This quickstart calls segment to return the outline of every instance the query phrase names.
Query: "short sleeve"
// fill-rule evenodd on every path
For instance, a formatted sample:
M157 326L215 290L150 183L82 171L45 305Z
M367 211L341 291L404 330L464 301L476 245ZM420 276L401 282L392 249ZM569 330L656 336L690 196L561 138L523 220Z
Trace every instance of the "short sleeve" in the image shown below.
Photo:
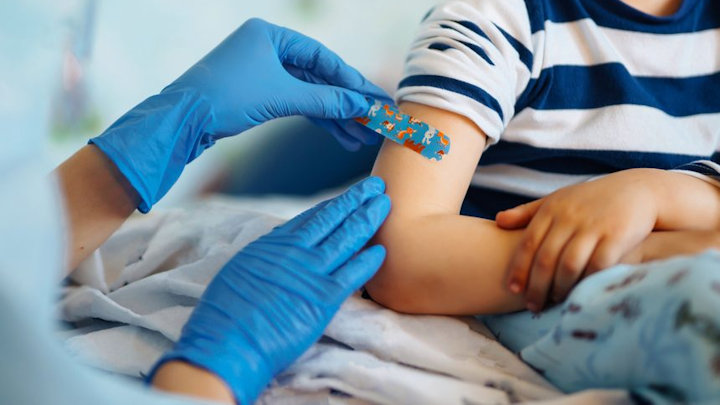
M525 0L464 0L445 3L434 8L423 21L407 58L403 79L400 83L396 97L398 102L408 101L450 111L466 117L475 123L489 138L488 145L496 143L515 112L515 103L530 81L533 64L533 38L530 19Z
M720 164L711 160L699 160L681 166L672 170L674 171L686 174L691 176L696 177L715 185L716 186L720 187Z

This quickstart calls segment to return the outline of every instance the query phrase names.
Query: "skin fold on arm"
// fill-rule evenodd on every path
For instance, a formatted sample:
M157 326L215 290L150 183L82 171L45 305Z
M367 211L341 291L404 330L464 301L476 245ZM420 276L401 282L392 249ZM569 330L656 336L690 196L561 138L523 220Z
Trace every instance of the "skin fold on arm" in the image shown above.
M444 314L483 314L509 312L524 309L524 298L511 293L505 286L506 269L512 253L521 237L521 231L509 231L498 228L494 221L459 215L461 205L486 142L486 136L476 125L466 118L446 111L411 103L401 103L401 110L449 134L451 141L450 153L439 162L427 160L416 153L393 142L385 141L376 161L373 174L384 179L393 204L390 215L376 237L376 242L387 247L386 261L378 274L365 286L373 299L388 307L401 312Z

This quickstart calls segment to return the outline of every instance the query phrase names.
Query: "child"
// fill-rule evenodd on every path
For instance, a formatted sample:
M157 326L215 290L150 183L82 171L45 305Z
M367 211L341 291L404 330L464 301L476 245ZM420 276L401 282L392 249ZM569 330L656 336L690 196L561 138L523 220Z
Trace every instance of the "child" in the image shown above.
M440 162L428 161L392 142L384 143L373 172L384 178L394 206L377 239L389 249L385 265L366 288L375 300L402 312L457 314L495 314L527 309L539 312L548 301L562 302L575 284L585 276L619 263L638 263L720 247L720 55L720 3L713 0L470 0L443 3L428 14L408 57L405 76L396 95L402 110L431 124L451 136L451 152Z

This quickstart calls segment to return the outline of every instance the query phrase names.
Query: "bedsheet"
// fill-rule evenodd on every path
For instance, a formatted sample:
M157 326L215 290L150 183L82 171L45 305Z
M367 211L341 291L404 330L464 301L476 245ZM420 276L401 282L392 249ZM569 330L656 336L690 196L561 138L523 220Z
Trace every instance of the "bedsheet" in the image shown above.
M720 317L717 310L720 305L720 251L709 250L704 253L635 265L619 265L594 274L578 284L563 303L535 315L528 312L484 317L484 321L504 345L519 354L525 361L566 392L572 392L593 387L626 387L636 395L656 404L699 403L720 404Z
M324 196L309 199L273 201L213 199L190 206L132 218L71 275L72 284L66 287L58 309L59 317L72 327L59 333L69 351L94 367L134 378L141 378L157 359L179 336L182 327L208 282L224 263L243 246ZM484 325L474 318L402 315L381 307L357 294L346 302L326 330L322 339L274 380L258 402L262 404L315 404L319 403L366 404L486 404L531 403L585 404L628 403L628 396L622 391L587 391L572 395L563 394L496 341ZM248 210L250 205L281 213L284 218Z

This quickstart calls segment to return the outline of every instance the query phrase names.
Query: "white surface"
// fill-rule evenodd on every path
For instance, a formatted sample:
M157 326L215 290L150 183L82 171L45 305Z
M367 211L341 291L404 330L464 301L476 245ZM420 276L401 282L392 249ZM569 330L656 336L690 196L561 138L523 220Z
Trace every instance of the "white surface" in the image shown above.
M315 201L286 199L237 201L226 199L205 202L190 207L133 218L99 250L96 257L86 261L73 277L87 286L69 288L61 306L63 319L85 325L66 340L67 349L102 369L132 376L147 372L154 362L179 334L182 326L208 281L233 253L280 222L278 218L250 211L243 207L253 205L292 214ZM328 328L322 340L275 380L260 402L271 404L325 403L502 404L509 402L566 398L494 340L483 326L471 318L401 315L356 296L348 300ZM606 400L625 398L621 393L591 393L581 401L568 401L583 405L588 398Z

